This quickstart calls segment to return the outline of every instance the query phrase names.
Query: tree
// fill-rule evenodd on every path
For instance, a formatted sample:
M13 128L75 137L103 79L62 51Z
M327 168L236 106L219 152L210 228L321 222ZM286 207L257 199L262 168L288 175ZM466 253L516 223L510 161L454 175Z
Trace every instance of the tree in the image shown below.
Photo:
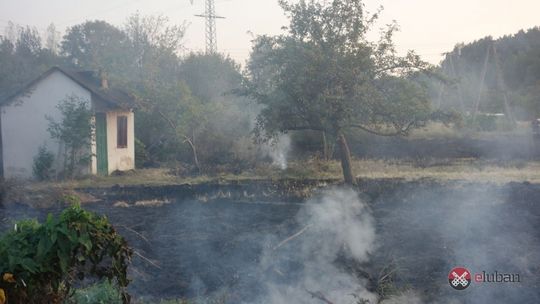
M35 28L18 26L10 22L8 28L6 37L0 37L0 74L0 101L13 95L23 87L53 65L58 64L59 58L42 47L41 43L41 39L38 32Z
M164 150L164 146L169 145L175 146L171 154L175 160L179 158L177 148L182 145L187 145L190 151L192 162L197 172L201 171L196 140L197 130L204 120L204 107L193 97L189 88L181 78L179 74L180 59L177 54L181 47L185 29L184 25L169 25L167 17L161 16L142 16L135 14L128 18L124 30L130 44L130 52L134 61L132 63L130 85L140 101L136 131L144 144L149 147L161 146L159 150ZM154 134L160 134L157 138Z
M192 53L183 60L180 69L181 77L191 89L193 95L198 97L202 102L214 102L234 98L239 98L230 93L241 87L242 77L238 64L231 59L220 54L194 54Z
M118 70L124 70L121 68L128 65L130 54L126 54L126 49L128 45L127 37L124 32L104 21L89 21L69 28L61 44L61 54L75 67L84 69L101 70L108 73L114 73Z
M197 133L200 160L206 164L217 165L228 165L241 163L246 166L245 158L241 157L242 153L237 153L239 143L249 143L251 138L251 131L256 113L255 105L246 98L233 94L242 86L242 76L239 65L230 58L220 54L191 54L181 62L180 71L180 77L188 86L193 94L202 104L205 109L205 116L204 123L198 128Z
M176 81L179 63L178 52L182 47L182 42L185 32L185 25L170 25L168 18L160 15L156 16L142 16L137 13L128 18L123 31L127 37L129 42L129 48L128 52L132 61L130 65L129 75L124 75L129 78L135 76L137 81L148 80L152 80L169 83Z
M197 129L205 122L205 113L206 109L202 103L192 96L188 87L183 82L179 81L171 85L157 82L145 82L141 88L139 97L142 101L142 108L138 117L139 122L139 126L145 126L140 135L144 139L158 138L160 142L177 143L187 144L191 150L192 162L198 174L201 170L196 142Z
M59 103L57 107L61 114L61 122L54 121L51 117L47 117L49 124L48 130L52 138L58 139L65 144L64 167L67 176L72 177L75 173L77 165L88 163L91 156L90 151L90 146L94 129L92 118L93 114L90 108L88 101L80 99L76 96L69 96Z
M58 58L51 55L43 49L38 31L34 28L17 26L11 22L8 27L6 37L0 36L0 72L0 101L13 95L29 82L48 69L57 62Z
M405 56L398 56L392 37L397 28L396 24L389 25L377 42L368 41L367 34L380 13L368 15L361 0L329 1L302 0L297 3L279 1L290 21L286 34L274 36L260 36L255 39L252 53L248 63L245 88L247 94L264 106L257 120L256 134L264 138L270 138L279 133L300 130L313 130L324 132L337 140L345 182L351 184L356 183L352 171L350 153L345 135L347 130L356 128L381 136L406 135L413 128L419 126L429 115L429 102L425 90L409 78L416 72L430 67L411 51Z

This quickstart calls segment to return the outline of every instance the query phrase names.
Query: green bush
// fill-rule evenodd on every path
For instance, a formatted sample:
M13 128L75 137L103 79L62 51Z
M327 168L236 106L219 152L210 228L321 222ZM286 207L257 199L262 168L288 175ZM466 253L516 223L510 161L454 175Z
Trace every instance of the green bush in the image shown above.
M66 209L57 217L49 215L46 221L41 224L34 220L21 221L16 224L14 230L4 235L0 240L0 272L2 276L0 283L0 288L7 295L8 303L33 303L37 304L62 303L71 297L73 284L86 278L114 280L119 289L121 297L123 303L129 303L130 297L125 289L129 283L127 276L127 269L132 253L126 242L114 229L106 218L84 210L77 204Z
M135 164L137 168L142 168L147 164L149 160L149 156L147 150L146 152L146 147L144 143L138 139L136 137L135 140Z
M52 167L54 162L54 156L52 152L48 151L45 145L39 146L38 154L34 157L33 162L33 174L36 179L40 181L47 180L51 179L53 175Z

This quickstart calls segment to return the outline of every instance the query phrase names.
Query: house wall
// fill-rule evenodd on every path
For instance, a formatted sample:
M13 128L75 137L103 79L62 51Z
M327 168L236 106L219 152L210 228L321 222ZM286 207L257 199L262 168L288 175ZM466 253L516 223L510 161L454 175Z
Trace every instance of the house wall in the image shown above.
M131 111L115 111L113 112L107 112L106 116L107 118L107 131L108 153L108 170L109 174L117 170L122 171L130 170L135 168L134 125L134 113ZM128 119L127 124L127 148L118 148L117 143L117 116L127 116Z
M33 159L37 153L40 146L44 143L48 150L54 153L56 157L56 166L58 170L61 164L62 148L58 141L52 139L47 130L49 123L45 116L49 116L56 121L60 121L60 113L56 107L60 101L71 95L90 101L91 93L85 89L59 71L55 71L43 80L37 83L29 94L20 98L7 106L3 106L1 111L4 177L9 178L32 178L32 171Z

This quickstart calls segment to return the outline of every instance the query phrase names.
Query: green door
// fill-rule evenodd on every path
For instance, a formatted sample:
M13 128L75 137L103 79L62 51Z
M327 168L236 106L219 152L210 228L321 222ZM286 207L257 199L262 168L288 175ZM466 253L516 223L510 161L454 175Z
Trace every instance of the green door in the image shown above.
M105 113L96 113L96 143L97 173L100 175L108 175L108 164L107 141L107 130L106 117Z

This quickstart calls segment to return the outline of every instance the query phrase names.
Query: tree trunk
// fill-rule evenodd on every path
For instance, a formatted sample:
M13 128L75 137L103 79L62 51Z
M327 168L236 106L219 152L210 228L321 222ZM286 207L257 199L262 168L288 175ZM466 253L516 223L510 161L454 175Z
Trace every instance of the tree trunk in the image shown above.
M326 161L330 160L329 159L328 142L327 144L326 132L324 131L322 131L322 136L323 154L323 159Z
M71 147L70 156L70 164L69 175L70 179L73 179L75 174L75 162L76 152L74 147Z
M332 137L330 133L325 131L322 131L322 138L323 152L323 156L324 160L328 161L332 159L333 155L334 148L335 142L332 141Z
M338 144L340 148L340 152L341 164L345 183L349 185L355 185L356 183L352 170L352 166L350 152L346 139L343 133L340 132L338 135Z
M201 174L201 169L200 164L198 158L197 152L195 147L193 144L192 148L194 163L196 167L197 171L197 173Z
M199 163L196 146L195 145L192 139L186 139L192 151L192 155L194 164L197 170L197 173L201 173L200 163Z

